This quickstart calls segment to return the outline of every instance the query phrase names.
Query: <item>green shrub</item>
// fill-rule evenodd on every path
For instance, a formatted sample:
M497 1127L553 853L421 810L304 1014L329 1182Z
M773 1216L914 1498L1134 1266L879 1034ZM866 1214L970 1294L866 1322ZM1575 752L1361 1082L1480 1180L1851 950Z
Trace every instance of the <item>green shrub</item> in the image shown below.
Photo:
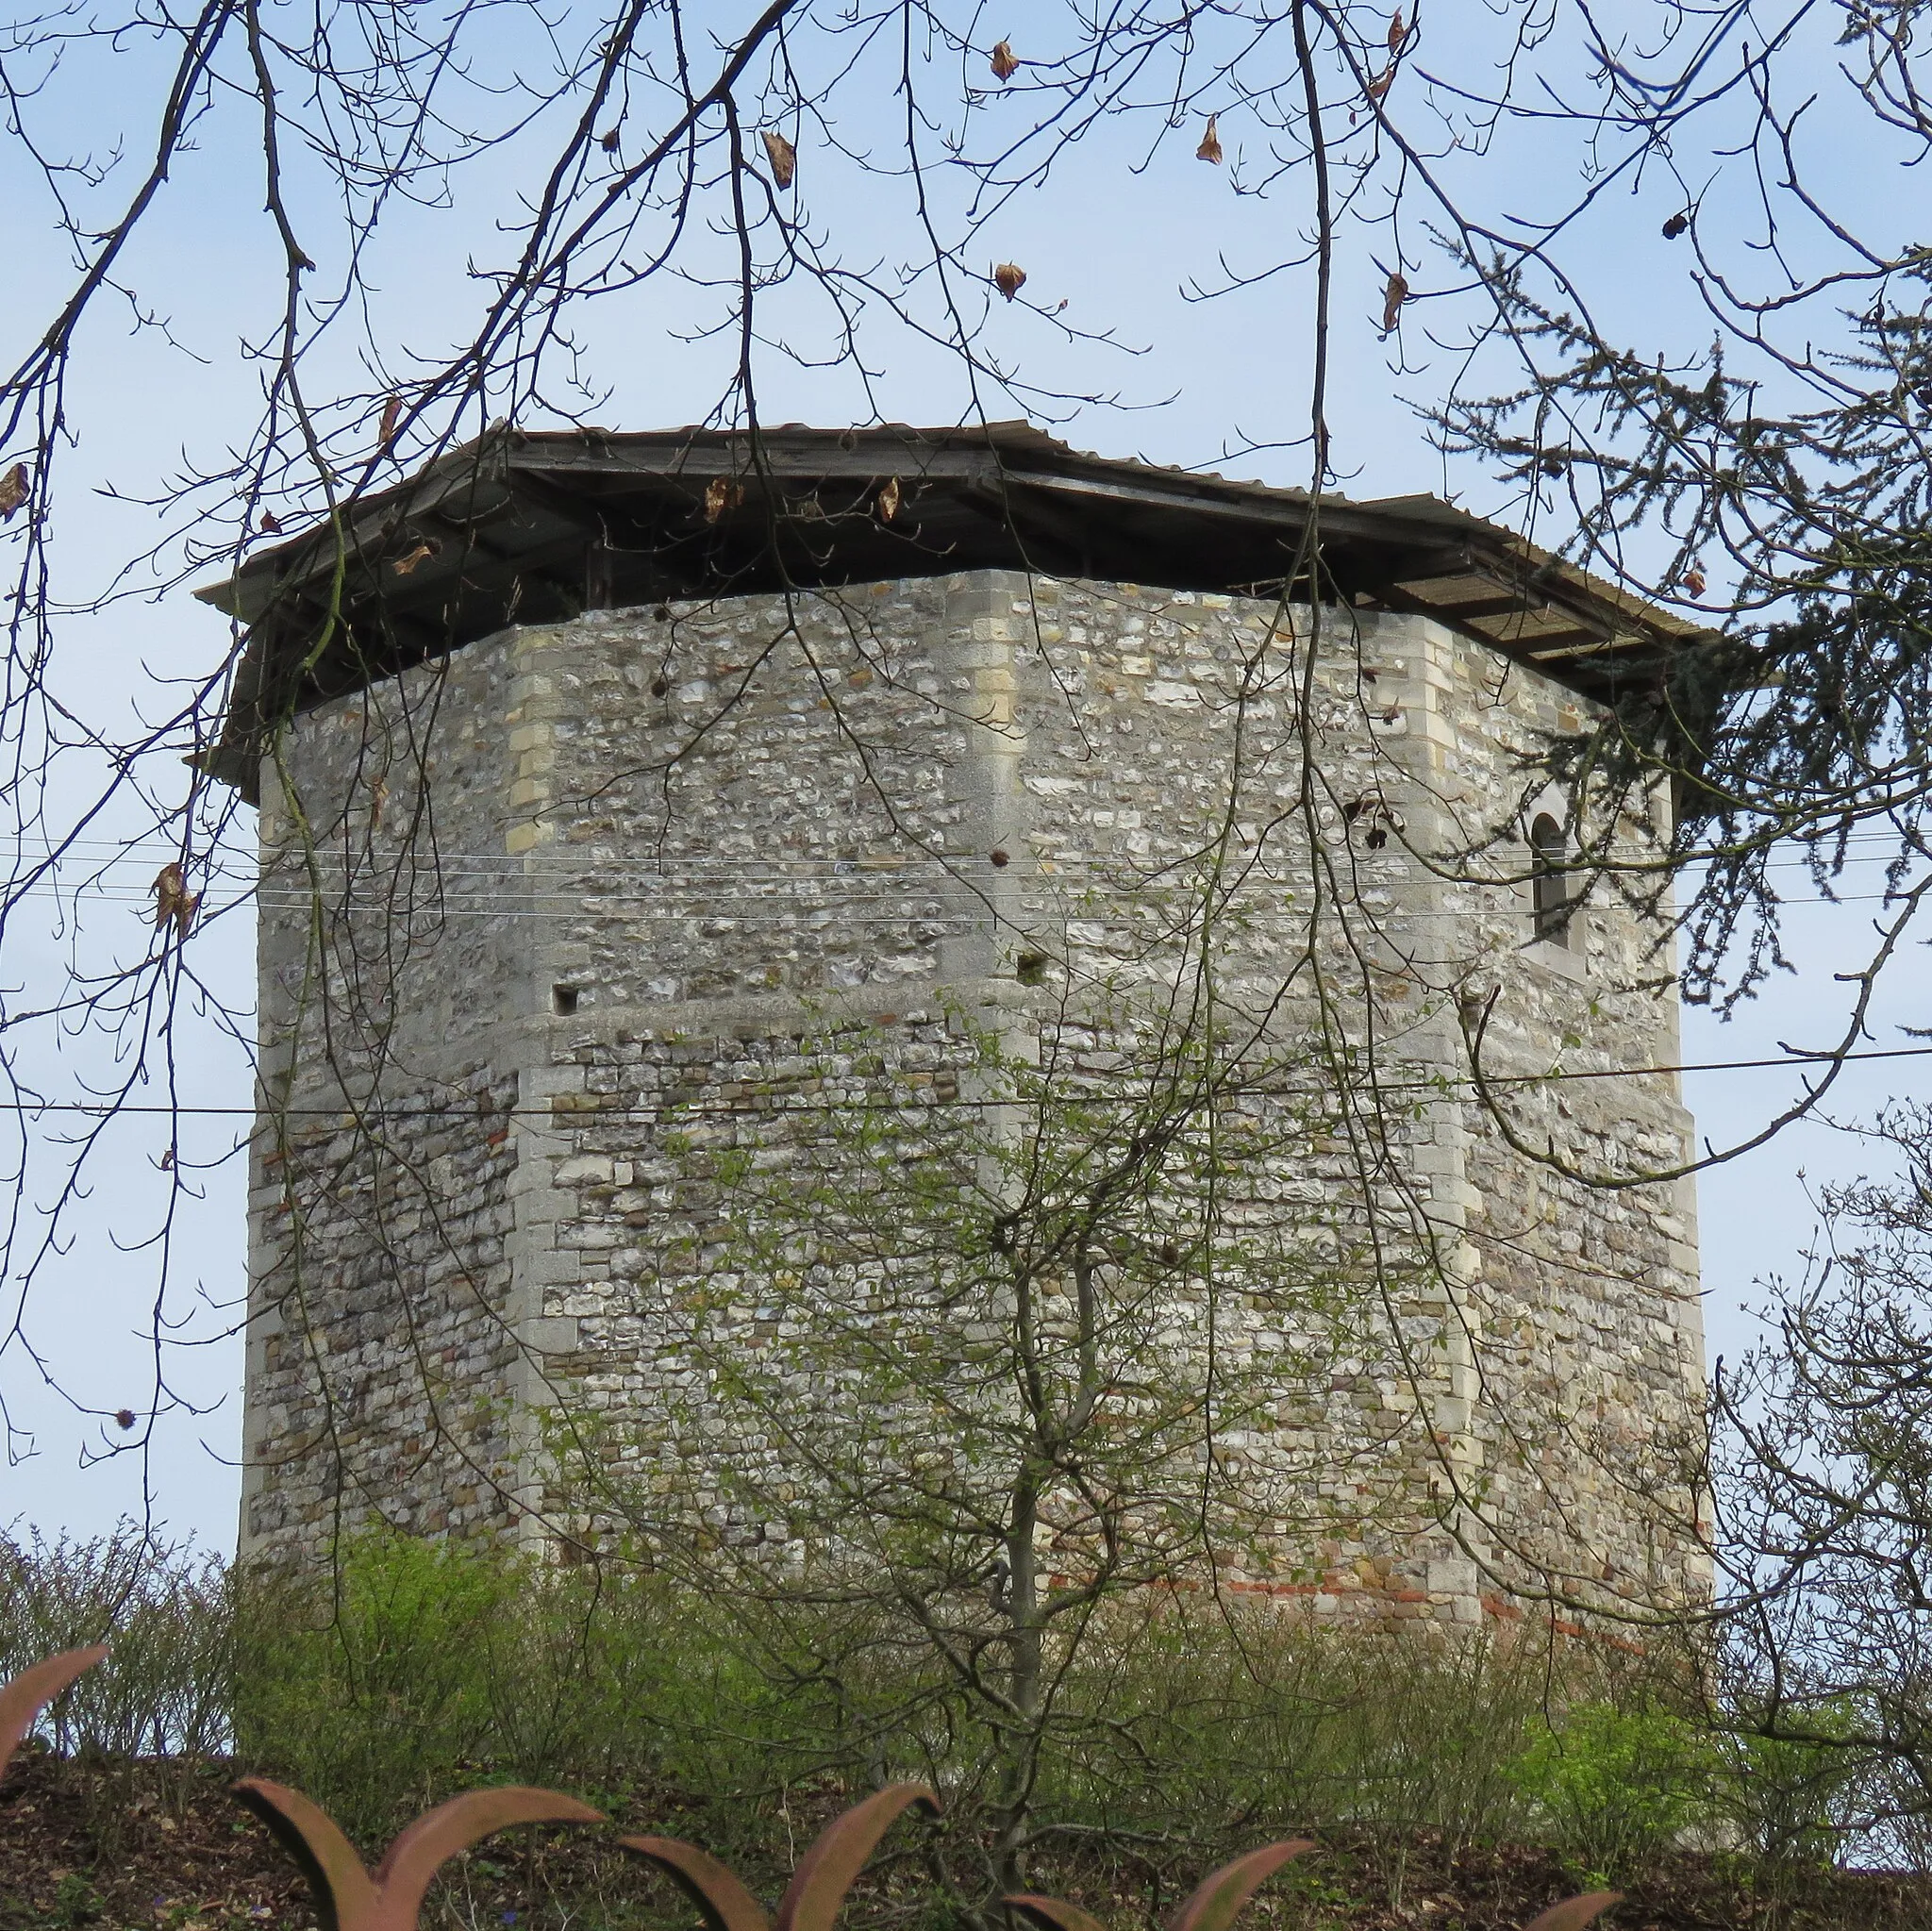
M511 1572L460 1547L378 1534L351 1543L328 1586L309 1589L274 1573L248 1576L240 1590L234 1728L242 1758L309 1791L353 1830L375 1832L408 1807L442 1791L464 1766L489 1756L491 1626L516 1599Z
M615 1794L641 1785L671 1787L712 1815L721 1845L746 1830L745 1795L767 1796L840 1758L839 1724L824 1691L811 1688L811 1658L785 1655L783 1628L766 1628L761 1647L727 1605L700 1605L654 1575L556 1568L537 1560L375 1532L346 1540L325 1583L258 1573L240 1587L233 1721L242 1758L308 1791L365 1839L375 1842L408 1815L467 1783L513 1780Z
M1674 1712L1654 1706L1624 1709L1604 1701L1572 1706L1558 1723L1542 1728L1507 1772L1557 1841L1591 1883L1610 1883L1633 1875L1691 1827L1713 1817L1718 1759L1708 1734Z
M409 1814L464 1786L495 1779L559 1786L647 1813L675 1809L678 1832L756 1863L806 1814L905 1775L935 1783L962 1848L996 1804L980 1708L878 1603L699 1595L666 1576L618 1564L568 1569L512 1556L373 1531L346 1540L326 1575L231 1572L208 1557L121 1538L92 1544L0 1544L0 1670L8 1673L57 1649L111 1634L116 1659L58 1713L55 1740L65 1751L221 1750L309 1792L372 1851ZM1132 1596L1108 1606L1055 1661L1035 1805L1044 1841L1191 1866L1270 1833L1325 1830L1359 1847L1400 1906L1410 1845L1548 1837L1590 1873L1624 1873L1705 1818L1724 1817L1765 1857L1821 1855L1847 1802L1797 1746L1718 1745L1663 1707L1629 1707L1632 1686L1581 1649L1564 1659L1499 1648L1480 1633L1349 1634L1316 1628L1271 1605ZM1550 1693L1574 1699L1556 1729L1541 1713Z
M148 1585L153 1603L193 1604L203 1635L178 1645L176 1671L202 1672L198 1695L246 1766L303 1787L372 1848L408 1814L468 1782L502 1779L570 1786L593 1796L667 1796L718 1849L761 1842L795 1790L860 1791L900 1775L935 1782L963 1830L991 1800L987 1748L956 1685L878 1605L702 1600L658 1574L569 1568L374 1531L346 1540L326 1577L240 1573L192 1598L175 1583ZM1412 1833L1437 1831L1453 1844L1508 1835L1528 1814L1507 1769L1522 1747L1542 1679L1482 1641L1339 1637L1273 1610L1134 1599L1112 1606L1057 1675L1038 1814L1071 1839L1161 1840L1184 1819L1191 1854L1267 1828L1341 1828L1366 1841L1397 1897ZM21 1660L113 1623L100 1605L125 1593L126 1551L101 1547L40 1553L42 1594L69 1603L66 1622L42 1616L15 1645Z
M1107 1642L1091 1645L1064 1686L1063 1741L1051 1756L1040 1809L1074 1826L1128 1835L1170 1830L1175 1817L1234 1836L1241 1827L1339 1830L1363 1842L1395 1905L1401 1901L1408 1845L1418 1832L1440 1835L1449 1848L1504 1838L1524 1823L1527 1806L1505 1773L1524 1743L1543 1678L1478 1632L1398 1637L1317 1628L1271 1606L1122 1606L1114 1610Z

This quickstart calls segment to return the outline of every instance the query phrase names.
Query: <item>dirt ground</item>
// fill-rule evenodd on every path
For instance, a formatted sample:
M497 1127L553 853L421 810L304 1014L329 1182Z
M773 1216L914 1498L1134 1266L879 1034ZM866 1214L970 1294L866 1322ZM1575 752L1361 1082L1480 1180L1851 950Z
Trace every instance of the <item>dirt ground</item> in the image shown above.
M24 1754L0 1788L0 1931L93 1926L111 1931L222 1931L242 1925L308 1930L319 1922L304 1882L278 1845L225 1794L225 1768L87 1767ZM1327 1839L1256 1899L1241 1921L1242 1931L1516 1931L1544 1906L1582 1887L1551 1852L1527 1846L1465 1849L1451 1856L1429 1839L1396 1845ZM424 1931L621 1931L695 1924L695 1913L641 1866L612 1846L617 1832L509 1832L454 1863L423 1911ZM1802 1873L1756 1889L1725 1859L1681 1856L1629 1888L1626 1900L1600 1922L1619 1931L1932 1931L1932 1880L1880 1873ZM883 1855L847 1911L851 1926L938 1927L954 1915L933 1905L916 1846ZM1081 1903L1119 1931L1146 1924L1174 1901L1068 1871L1036 1873L1040 1885ZM636 1805L614 1820L626 1828L681 1834L676 1823ZM740 1872L755 1889L774 1900L786 1874L778 1866Z

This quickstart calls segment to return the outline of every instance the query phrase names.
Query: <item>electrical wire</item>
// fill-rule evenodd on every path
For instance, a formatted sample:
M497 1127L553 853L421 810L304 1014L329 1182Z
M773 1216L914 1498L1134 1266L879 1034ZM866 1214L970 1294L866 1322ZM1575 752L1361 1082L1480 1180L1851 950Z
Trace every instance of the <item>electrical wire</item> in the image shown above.
M1793 1052L1786 1056L1739 1060L1669 1063L1654 1066L1554 1070L1538 1074L1485 1074L1482 1085L1489 1089L1533 1087L1563 1082L1781 1069L1932 1057L1932 1046L1845 1051ZM357 1119L358 1109L351 1105L264 1108L203 1105L138 1105L108 1100L96 1103L65 1101L0 1101L0 1114L79 1113L91 1116L246 1117ZM752 1118L774 1114L849 1112L865 1102L789 1102L767 1098L709 1103L709 1109L672 1097L655 1106L576 1110L565 1124L577 1126L643 1114L677 1118L727 1116ZM549 1107L498 1107L475 1101L466 1105L367 1107L369 1118L383 1124L419 1119L556 1120ZM1451 1088L1475 1089L1474 1077L1447 1074L1422 1079L1381 1078L1358 1082L1356 1090L1381 1092L1439 1092ZM885 1103L889 1111L923 1112L950 1107L992 1108L1026 1106L1024 1098L933 1097ZM1145 1104L1135 1095L1074 1095L1068 1104L1081 1106ZM1263 1089L1241 1093L1238 1097L1294 1097L1302 1090Z

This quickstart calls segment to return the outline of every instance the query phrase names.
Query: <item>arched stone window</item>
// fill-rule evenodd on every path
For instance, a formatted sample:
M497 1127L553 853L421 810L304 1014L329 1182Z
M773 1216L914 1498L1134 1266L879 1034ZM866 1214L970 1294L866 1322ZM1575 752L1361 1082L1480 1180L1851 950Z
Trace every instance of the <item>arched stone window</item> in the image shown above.
M1567 864L1567 842L1560 824L1547 812L1539 814L1531 824L1533 927L1535 940L1565 947L1571 944L1572 905Z

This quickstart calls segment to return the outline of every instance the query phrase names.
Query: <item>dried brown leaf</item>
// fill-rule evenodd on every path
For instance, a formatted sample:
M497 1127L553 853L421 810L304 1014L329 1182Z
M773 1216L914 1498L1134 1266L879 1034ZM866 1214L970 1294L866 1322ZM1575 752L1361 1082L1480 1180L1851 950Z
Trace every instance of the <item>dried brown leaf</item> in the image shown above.
M436 554L436 546L428 541L421 541L404 555L394 559L391 567L396 574L406 576L411 574L425 561Z
M734 508L742 501L743 493L741 485L732 478L722 475L712 478L707 487L704 501L705 521L715 524L727 508Z
M261 513L259 521L259 528L262 534L271 535L280 534L282 527L279 521L272 510L264 509Z
M770 163L775 185L782 190L791 187L795 174L796 152L792 143L781 134L772 130L761 130L761 137Z
M187 896L184 872L178 863L171 861L158 871L149 890L156 900L155 924L157 929L178 917L179 908Z
M1389 275L1385 288L1385 303L1382 320L1382 332L1386 335L1395 328L1402 306L1408 297L1409 289L1406 278L1398 272L1393 272Z
M1196 158L1218 165L1223 161L1224 152L1218 134L1218 115L1210 114L1208 119L1204 136L1196 152Z
M901 503L901 486L898 478L895 474L888 480L879 492L876 501L877 512L882 522L891 523L896 518Z
M0 522L8 521L27 499L29 489L28 471L24 463L18 463L0 479Z
M996 43L991 52L990 65L994 75L1003 82L1010 78L1020 65L1008 41L1003 40Z
M1685 590L1693 597L1703 597L1707 588L1707 579L1701 568L1694 565L1685 573L1682 579Z
M1383 72L1370 80L1366 88L1367 98L1373 103L1379 103L1387 94L1396 75L1396 62L1391 60Z
M200 903L200 894L188 892L182 868L177 862L171 862L158 872L151 887L156 902L155 923L157 930L172 921L179 936L185 936L192 924Z
M386 452L393 441L403 408L401 396L391 394L385 402L381 416L378 436L378 447Z
M1024 271L1014 263L1007 262L996 265L992 273L992 278L996 287L1007 301L1012 302L1027 278Z
M1387 45L1392 54L1400 48L1407 35L1403 10L1398 7L1392 15L1387 37Z
M1668 240L1674 240L1682 236L1689 228L1690 219L1688 212L1680 211L1670 216L1663 225L1661 231L1664 238Z

